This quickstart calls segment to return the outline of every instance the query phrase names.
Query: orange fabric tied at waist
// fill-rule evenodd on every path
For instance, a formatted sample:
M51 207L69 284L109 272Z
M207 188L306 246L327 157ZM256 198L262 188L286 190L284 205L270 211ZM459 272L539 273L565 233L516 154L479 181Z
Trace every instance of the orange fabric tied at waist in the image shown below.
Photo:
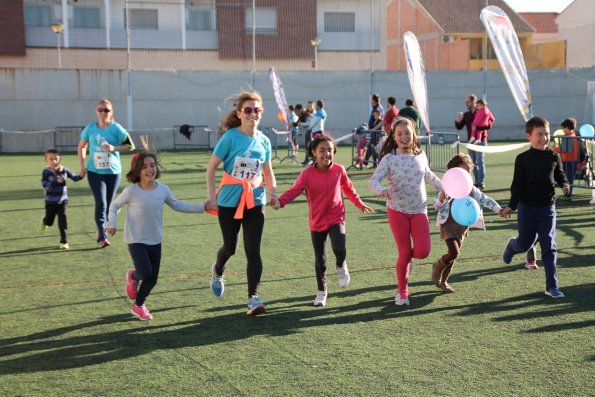
M255 207L254 197L253 190L256 186L248 180L243 180L235 178L226 172L225 172L221 180L219 188L217 189L216 196L217 197L222 187L226 185L242 185L242 191L235 215L234 214L234 219L243 219L244 208L250 209ZM216 210L207 210L206 213L217 216L219 212ZM258 187L262 186L262 184Z

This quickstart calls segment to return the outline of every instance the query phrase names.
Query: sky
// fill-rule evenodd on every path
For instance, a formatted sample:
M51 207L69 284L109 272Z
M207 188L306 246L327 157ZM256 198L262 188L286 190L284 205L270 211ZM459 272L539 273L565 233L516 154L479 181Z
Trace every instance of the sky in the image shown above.
M503 0L516 12L560 12L564 10L573 0Z

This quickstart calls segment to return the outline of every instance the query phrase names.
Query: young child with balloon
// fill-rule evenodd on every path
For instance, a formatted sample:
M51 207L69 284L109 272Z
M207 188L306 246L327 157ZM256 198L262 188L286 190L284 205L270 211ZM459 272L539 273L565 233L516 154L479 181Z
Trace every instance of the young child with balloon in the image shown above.
M425 153L419 148L415 124L411 119L398 116L394 120L389 134L380 151L381 160L369 183L371 190L380 197L387 199L387 207L388 221L398 249L398 257L396 265L397 281L397 289L395 297L395 305L409 305L408 277L410 272L412 258L423 259L429 255L431 247L430 229L427 213L427 196L425 183L431 183L438 191L442 191L442 184L440 180L430 169ZM386 177L390 186L385 187L381 182Z
M437 224L440 229L440 235L447 247L447 252L432 267L432 282L445 293L455 292L447 281L457 258L459 257L464 238L468 235L469 226L486 230L480 206L487 208L495 212L501 213L502 209L498 203L486 195L473 184L470 172L474 169L474 164L469 154L459 153L450 160L447 165L447 170L442 179L443 190L437 195L434 206L438 211Z

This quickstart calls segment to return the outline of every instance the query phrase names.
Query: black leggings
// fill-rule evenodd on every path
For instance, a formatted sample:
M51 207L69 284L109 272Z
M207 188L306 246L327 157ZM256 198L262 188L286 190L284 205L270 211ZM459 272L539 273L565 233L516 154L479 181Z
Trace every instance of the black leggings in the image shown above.
M234 219L237 207L224 207L218 206L218 217L223 239L223 246L218 250L215 266L215 270L218 275L223 275L227 263L231 256L235 255L238 245L240 228L243 228L243 237L244 249L247 261L248 298L257 294L263 268L260 250L261 243L264 224L264 208L262 205L249 209L245 209L243 219Z
M344 267L347 252L346 251L346 243L345 224L337 224L324 231L320 232L311 231L311 237L315 255L315 269L318 287L319 292L326 290L326 246L325 248L327 236L330 236L332 250L336 258L336 267Z
M43 219L43 223L48 226L52 226L57 214L58 220L58 226L60 233L60 243L63 244L67 243L67 217L66 217L68 201L66 200L61 203L45 202L45 216Z
M142 280L139 287L137 297L135 301L136 305L140 306L144 304L149 294L156 284L159 275L161 256L161 244L153 245L149 245L138 243L129 244L129 251L135 267L135 271L132 275L133 280Z

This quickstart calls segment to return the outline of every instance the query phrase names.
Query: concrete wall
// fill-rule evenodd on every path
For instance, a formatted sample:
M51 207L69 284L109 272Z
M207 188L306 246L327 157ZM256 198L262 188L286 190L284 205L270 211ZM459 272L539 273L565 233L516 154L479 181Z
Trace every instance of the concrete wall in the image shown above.
M82 126L95 119L95 105L99 98L110 98L114 104L116 118L123 126L129 126L126 111L126 99L127 85L125 72L112 70L66 70L0 69L0 127L7 131L45 130L58 126ZM205 125L215 129L221 114L232 107L223 101L229 95L252 86L251 73L237 72L167 72L137 71L133 74L133 126L135 130L167 128L180 124ZM327 129L337 137L347 133L369 118L369 92L379 93L384 104L388 96L396 96L399 108L411 94L407 75L403 72L374 72L371 77L368 72L284 72L280 74L289 104L304 103L310 99L324 99L328 113ZM556 126L566 117L573 116L581 123L593 123L593 93L588 91L588 81L595 81L595 67L586 69L529 71L534 113L545 116ZM464 110L464 96L471 92L481 96L483 89L483 73L476 71L427 72L430 119L433 131L453 131L453 118L458 111ZM489 71L486 76L486 89L488 102L497 120L491 139L521 139L523 135L523 120L515 105L502 73L498 71ZM256 74L254 86L263 95L265 111L261 125L283 129L277 117L277 109L267 73L260 72Z

